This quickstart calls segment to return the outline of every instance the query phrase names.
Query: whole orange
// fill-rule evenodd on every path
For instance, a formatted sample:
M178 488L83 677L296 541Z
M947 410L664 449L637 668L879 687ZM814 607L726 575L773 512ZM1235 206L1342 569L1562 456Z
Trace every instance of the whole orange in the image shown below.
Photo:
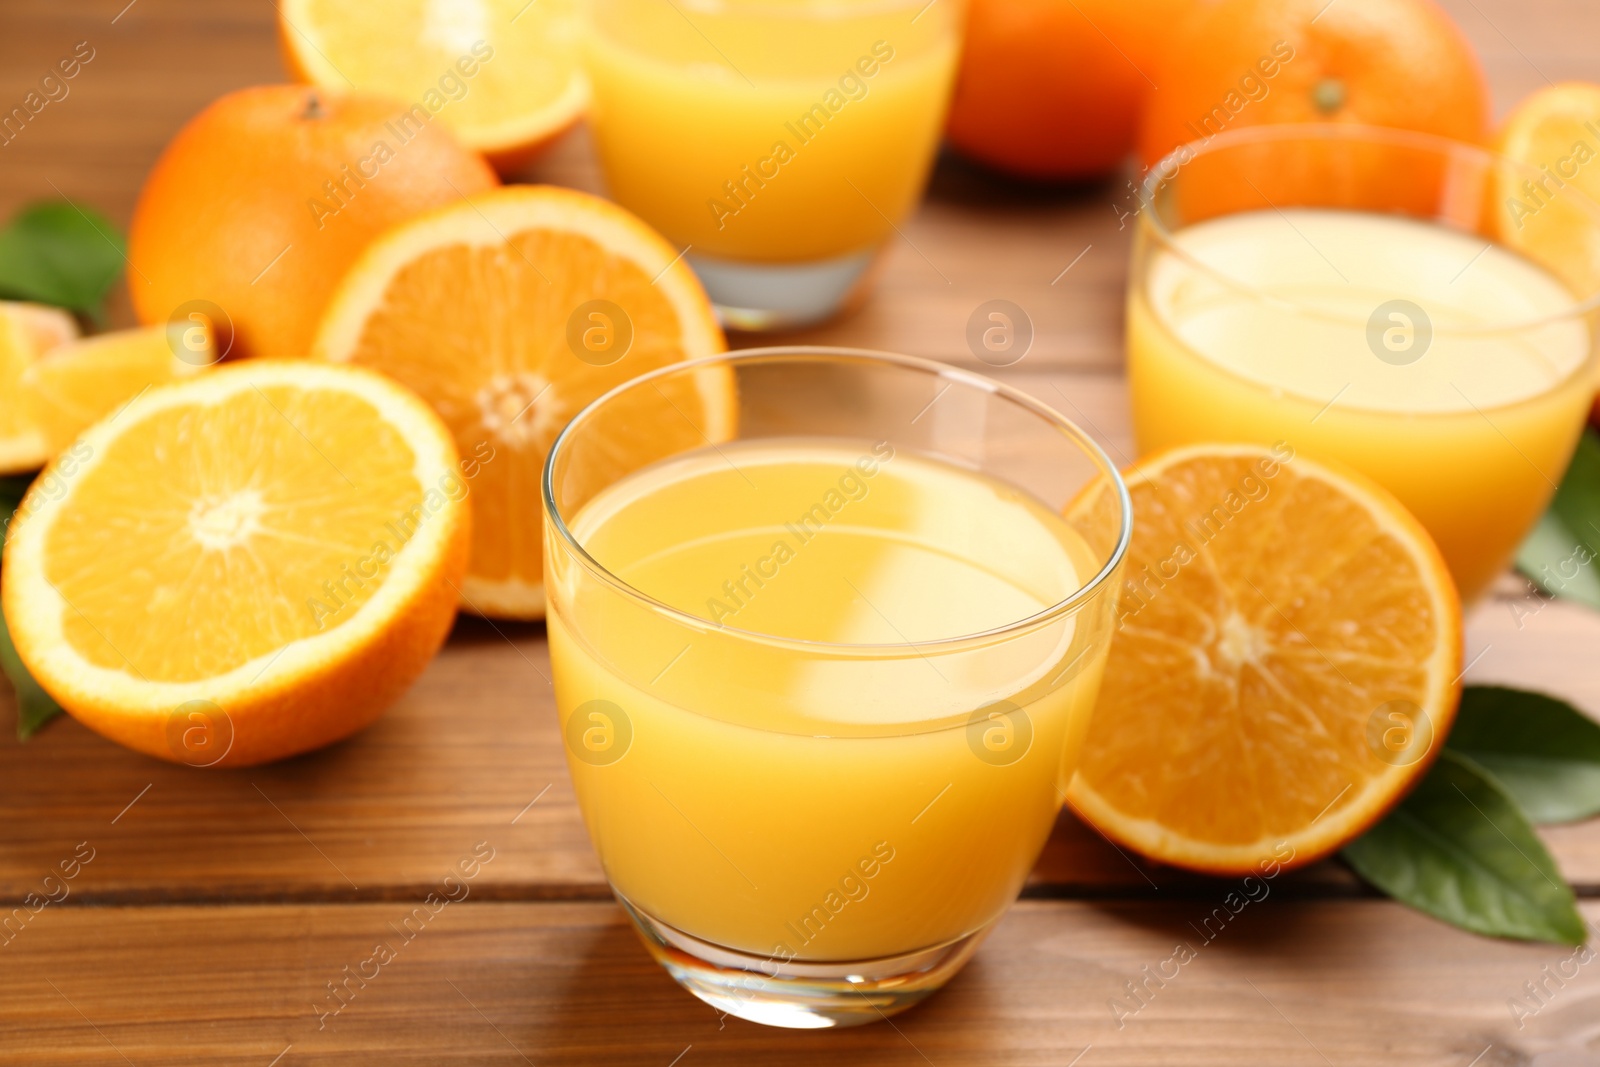
M1429 0L1200 0L1167 32L1154 76L1159 88L1149 93L1139 134L1139 155L1148 167L1183 143L1210 138L1223 130L1270 123L1349 122L1416 130L1475 143L1485 139L1489 107L1487 85L1472 46L1446 13Z
M1184 0L980 0L970 0L964 50L947 126L948 141L963 155L1000 171L1035 179L1091 178L1114 172L1134 147L1142 101L1153 86L1152 37L1171 21Z
M287 85L246 88L221 97L192 119L167 147L146 180L133 215L128 247L130 294L140 321L154 323L198 313L214 320L219 348L234 356L306 357L327 299L351 263L381 231L424 210L449 203L499 185L494 172L479 155L458 143L441 125L384 98Z

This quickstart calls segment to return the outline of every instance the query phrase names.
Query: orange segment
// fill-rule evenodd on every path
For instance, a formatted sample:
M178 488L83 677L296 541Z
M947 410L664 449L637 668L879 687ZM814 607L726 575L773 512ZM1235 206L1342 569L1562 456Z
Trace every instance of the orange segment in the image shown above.
M1346 844L1389 809L1428 766L1449 731L1459 694L1462 640L1459 601L1444 563L1423 528L1392 496L1371 482L1295 455L1247 446L1199 445L1150 456L1125 472L1136 515L1113 643L1081 767L1067 794L1074 809L1108 837L1157 860L1213 873L1245 873L1270 858L1298 866ZM1073 507L1068 518L1090 537L1104 537L1111 514L1103 491Z
M75 321L66 311L34 304L0 301L0 474L12 474L36 470L43 466L51 454L49 446L24 398L22 380L28 368L45 352L76 337L78 333Z
M421 122L437 115L465 144L484 153L499 167L514 167L570 127L584 114L589 93L579 60L579 23L576 0L394 0L380 4L352 4L344 0L284 0L278 4L281 42L288 67L300 79L340 92L354 87L419 106Z
M1531 94L1507 119L1499 138L1500 152L1524 167L1498 169L1496 187L1488 205L1499 239L1550 269L1583 299L1600 290L1600 85L1566 81Z
M182 718L197 701L217 711L229 744L208 763L251 764L318 747L368 724L416 677L448 632L465 563L468 529L465 489L449 434L423 402L375 373L303 362L251 361L147 392L83 435L45 471L19 508L5 555L0 595L17 650L33 675L72 714L113 739L157 757L192 762Z
M462 456L472 463L470 485L475 516L472 568L464 590L464 606L483 614L519 618L543 617L541 471L555 435L578 410L612 386L661 365L723 351L724 341L705 294L677 251L623 209L587 194L549 187L515 187L495 192L401 225L367 251L336 294L313 349L316 356L380 369L426 398L449 426ZM711 371L654 393L638 411L612 420L611 437L619 470L629 470L673 450L728 438L734 416L733 388L725 371Z
M180 327L154 326L110 333L61 345L30 365L21 376L20 386L25 405L51 456L65 449L88 425L112 413L148 388L194 375L215 361L210 329L200 326Z

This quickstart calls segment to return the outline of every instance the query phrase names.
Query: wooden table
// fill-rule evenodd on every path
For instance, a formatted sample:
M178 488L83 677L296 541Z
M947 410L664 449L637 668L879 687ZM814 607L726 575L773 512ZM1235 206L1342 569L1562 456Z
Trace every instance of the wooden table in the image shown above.
M1556 985L1545 977L1571 950L1486 940L1449 928L1373 895L1331 861L1281 880L1133 1012L1126 985L1168 957L1231 887L1131 859L1064 814L1024 895L968 968L940 996L887 1024L834 1033L779 1032L724 1018L681 991L646 955L608 894L576 809L551 702L543 628L464 620L421 682L376 726L349 742L278 766L223 773L168 766L120 749L64 719L27 745L14 741L9 693L0 697L0 902L14 906L73 854L94 856L0 951L0 1064L307 1064L311 1063L680 1064L1084 1064L1592 1064L1585 1042L1600 1042L1600 964ZM1120 300L1127 249L1119 183L1047 191L1007 185L945 160L870 304L805 340L895 349L981 368L964 343L965 321L980 302L1003 297L1025 308L1037 331L1030 355L1002 376L1088 424L1117 457L1132 453L1120 367ZM0 154L0 212L40 196L68 195L126 221L143 174L180 123L225 89L281 79L270 3L172 0L6 0L0 16L0 109L9 109L55 60L86 39L96 54L70 90ZM1524 586L1509 575L1470 620L1468 679L1543 687L1600 715L1600 616L1556 602L1517 622ZM1549 80L1600 76L1600 12L1587 0L1448 0L1483 55L1501 108ZM328 992L482 841L494 851L465 898L442 911L333 1017ZM1600 919L1600 823L1545 834L1591 919ZM588 143L580 130L527 177L594 189ZM1518 1025L1507 1002L1544 981L1548 1004Z

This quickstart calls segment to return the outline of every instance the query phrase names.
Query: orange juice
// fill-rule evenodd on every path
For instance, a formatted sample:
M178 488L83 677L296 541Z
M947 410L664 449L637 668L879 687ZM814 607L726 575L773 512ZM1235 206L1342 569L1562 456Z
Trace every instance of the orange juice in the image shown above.
M875 247L909 214L924 184L941 132L958 53L959 3L892 3L824 4L811 0L772 0L680 5L667 0L595 0L585 54L593 92L593 127L610 194L680 245L692 246L691 256L774 263L825 261Z
M987 928L1016 896L1055 820L1095 698L1110 627L1110 606L1048 621L1023 634L971 637L1030 618L1073 594L1098 571L1098 558L1056 513L1018 489L951 464L887 446L818 439L767 439L688 453L624 477L583 506L570 522L574 538L604 570L698 624L664 623L583 567L555 565L548 622L557 694L578 800L610 881L634 908L710 944L785 961L877 960L943 945Z
M1287 442L1299 451L1347 463L1389 488L1426 525L1448 562L1465 601L1473 599L1506 567L1521 538L1545 508L1569 460L1595 388L1591 328L1570 290L1544 269L1483 237L1397 216L1344 210L1288 208L1227 215L1179 229L1166 246L1151 240L1141 253L1128 311L1128 368L1137 441L1142 452L1198 441Z

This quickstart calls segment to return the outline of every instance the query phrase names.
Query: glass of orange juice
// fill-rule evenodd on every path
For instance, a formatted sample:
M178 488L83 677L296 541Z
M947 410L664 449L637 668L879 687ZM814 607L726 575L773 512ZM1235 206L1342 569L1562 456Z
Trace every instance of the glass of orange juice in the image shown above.
M1143 186L1128 300L1128 371L1137 443L1143 452L1199 441L1286 442L1297 450L1352 466L1391 490L1430 530L1466 602L1472 602L1502 572L1550 500L1575 446L1596 389L1596 309L1600 302L1600 208L1546 174L1473 146L1408 132L1346 125L1290 125L1230 131L1180 149L1152 171ZM1231 518L1223 506L1213 525Z
M665 368L624 384L578 413L554 444L546 468L548 624L557 703L579 805L611 885L651 952L684 987L724 1012L766 1024L807 1029L870 1022L917 1003L957 972L1018 893L1056 818L1089 721L1113 627L1115 588L1131 525L1128 495L1107 456L1066 419L1014 389L938 363L846 349L763 348ZM1061 514L1081 492L1109 488L1110 520L1083 534ZM694 419L695 432L624 463L617 435L662 442L666 429Z
M610 195L681 246L728 324L745 331L784 328L827 318L860 293L879 250L916 206L939 141L956 66L963 15L962 0L589 0L585 56L592 87L591 121Z

